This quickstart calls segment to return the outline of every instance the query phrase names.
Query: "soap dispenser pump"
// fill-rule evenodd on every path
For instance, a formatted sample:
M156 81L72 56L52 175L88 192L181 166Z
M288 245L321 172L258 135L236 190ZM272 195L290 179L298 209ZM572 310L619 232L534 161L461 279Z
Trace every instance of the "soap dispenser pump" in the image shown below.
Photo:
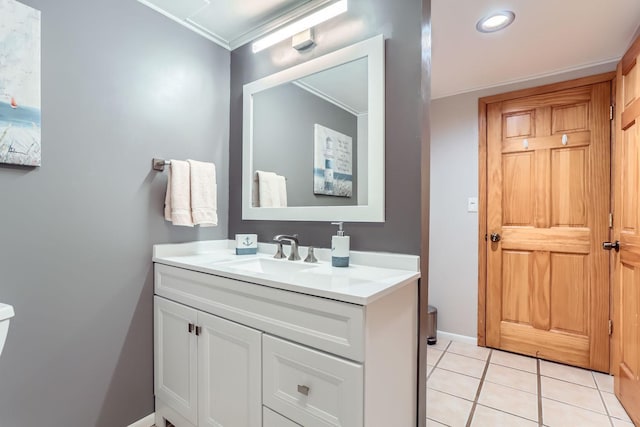
M343 228L343 222L332 222L332 225L338 225L338 233L332 237L331 251L332 257L332 267L349 267L350 236L345 236Z

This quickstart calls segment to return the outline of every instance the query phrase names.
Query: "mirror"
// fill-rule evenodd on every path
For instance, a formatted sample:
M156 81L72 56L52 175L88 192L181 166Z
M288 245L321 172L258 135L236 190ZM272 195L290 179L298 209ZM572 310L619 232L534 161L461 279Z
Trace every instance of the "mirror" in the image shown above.
M384 222L384 41L381 35L317 58L245 85L243 93L243 174L242 205L243 219L266 220Z

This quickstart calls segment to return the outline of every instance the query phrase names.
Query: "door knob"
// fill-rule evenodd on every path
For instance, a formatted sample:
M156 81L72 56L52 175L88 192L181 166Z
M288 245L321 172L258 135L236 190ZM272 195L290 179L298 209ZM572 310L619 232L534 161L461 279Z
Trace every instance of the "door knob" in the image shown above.
M620 249L620 242L616 240L615 242L603 242L602 247L605 250L610 250L614 249L617 253Z
M492 233L490 236L491 243L492 242L499 242L501 239L501 235L497 233Z

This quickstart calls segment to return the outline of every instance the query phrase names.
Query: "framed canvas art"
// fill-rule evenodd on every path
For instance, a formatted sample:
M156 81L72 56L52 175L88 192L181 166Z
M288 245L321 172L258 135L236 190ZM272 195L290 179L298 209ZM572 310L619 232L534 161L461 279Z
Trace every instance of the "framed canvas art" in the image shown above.
M39 11L14 0L0 0L0 163L33 166L41 166L41 44L40 39L41 17Z
M314 124L314 194L344 197L351 197L353 184L352 165L352 137L318 124Z

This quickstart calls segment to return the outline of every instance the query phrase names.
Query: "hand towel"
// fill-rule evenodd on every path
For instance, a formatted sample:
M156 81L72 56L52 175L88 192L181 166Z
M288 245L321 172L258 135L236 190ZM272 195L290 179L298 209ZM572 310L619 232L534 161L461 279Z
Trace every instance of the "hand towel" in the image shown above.
M276 174L272 172L256 171L258 178L259 207L287 207L286 184L286 179L282 176Z
M191 195L190 172L189 162L172 159L168 175L167 193L165 199L165 219L172 222L174 225L185 226L193 226L191 211Z
M192 160L187 160L190 166L191 180L191 213L194 224L204 227L216 226L218 224L217 207L217 186L215 172L215 165L211 163Z

